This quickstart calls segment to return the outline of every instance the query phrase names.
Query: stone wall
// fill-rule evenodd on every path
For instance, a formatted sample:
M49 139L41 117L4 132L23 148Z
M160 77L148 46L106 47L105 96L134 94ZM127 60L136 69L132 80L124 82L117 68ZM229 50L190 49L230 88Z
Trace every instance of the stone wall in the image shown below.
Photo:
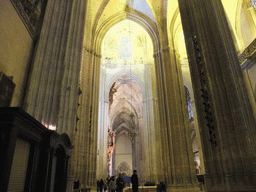
M18 14L11 2L12 1L6 0L0 0L0 61L0 71L2 71L8 76L13 76L13 80L16 85L12 101L11 106L21 106L22 104L23 96L25 89L28 73L34 41L30 35L24 24Z

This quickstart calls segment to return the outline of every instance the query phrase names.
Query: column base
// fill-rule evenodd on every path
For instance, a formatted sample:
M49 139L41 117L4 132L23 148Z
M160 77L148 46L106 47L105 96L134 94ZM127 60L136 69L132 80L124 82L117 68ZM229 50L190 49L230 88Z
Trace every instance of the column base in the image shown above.
M210 192L255 192L256 190L256 174L254 173L231 173L227 174L221 179L215 175L204 175L204 183L205 191Z
M67 177L67 183L66 192L72 192L73 191L74 183L74 177L69 175Z

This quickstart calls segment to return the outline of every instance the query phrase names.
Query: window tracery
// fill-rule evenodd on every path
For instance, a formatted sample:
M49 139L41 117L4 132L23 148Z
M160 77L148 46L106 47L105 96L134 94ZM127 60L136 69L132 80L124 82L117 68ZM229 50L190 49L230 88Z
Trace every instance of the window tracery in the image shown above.
M119 58L122 59L131 59L132 55L132 44L131 40L125 37L122 37L119 42Z

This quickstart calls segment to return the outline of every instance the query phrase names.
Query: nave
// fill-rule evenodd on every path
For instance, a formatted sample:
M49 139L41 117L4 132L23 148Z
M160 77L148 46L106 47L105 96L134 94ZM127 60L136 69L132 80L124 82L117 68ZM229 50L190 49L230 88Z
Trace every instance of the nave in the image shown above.
M0 177L1 191L43 191L72 192L76 179L80 180L80 185L95 192L97 180L121 173L130 176L136 168L141 183L159 183L164 182L167 192L192 192L204 190L208 192L239 192L256 191L255 173L256 143L256 0L251 0L76 0L0 0L0 82L1 142L0 169L3 173Z

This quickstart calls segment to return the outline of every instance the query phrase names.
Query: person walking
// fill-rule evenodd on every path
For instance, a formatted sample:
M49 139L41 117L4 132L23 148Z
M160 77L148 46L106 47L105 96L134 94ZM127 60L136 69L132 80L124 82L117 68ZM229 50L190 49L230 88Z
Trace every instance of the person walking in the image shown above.
M133 192L138 192L138 177L136 169L135 171L134 169L133 174L131 177L132 188Z

